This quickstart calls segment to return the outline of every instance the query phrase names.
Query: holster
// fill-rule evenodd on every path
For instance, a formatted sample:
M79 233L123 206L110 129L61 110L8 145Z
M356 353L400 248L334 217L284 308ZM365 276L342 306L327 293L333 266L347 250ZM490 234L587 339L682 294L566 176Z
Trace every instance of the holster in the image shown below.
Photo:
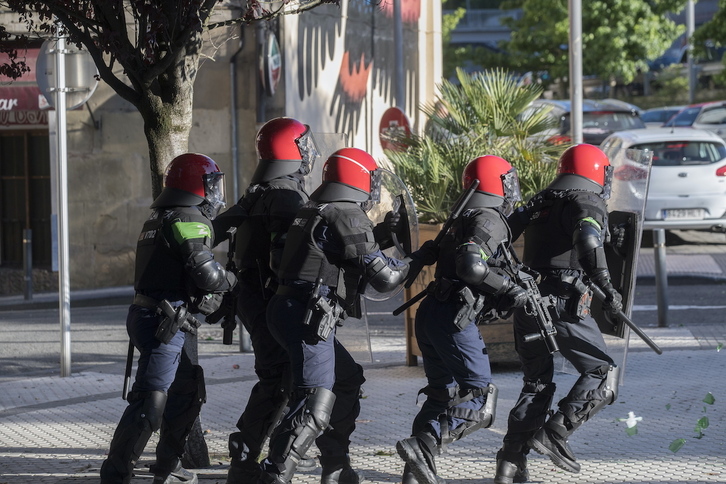
M590 307L592 300L592 292L583 281L578 277L566 276L559 281L555 295L567 300L565 304L565 310L570 317L581 320L590 315Z
M455 293L458 300L461 304L461 306L454 320L454 324L460 332L476 319L484 305L485 300L484 296L480 295L475 296L471 289L467 286L464 286Z
M157 307L157 311L163 318L155 333L156 339L167 345L179 330L193 334L197 334L197 329L200 325L200 322L190 314L185 306L180 306L175 309L167 300L161 300Z
M326 341L330 334L337 324L343 308L335 302L329 302L325 297L318 295L314 295L309 299L304 320L304 324L310 326L313 332L319 340Z

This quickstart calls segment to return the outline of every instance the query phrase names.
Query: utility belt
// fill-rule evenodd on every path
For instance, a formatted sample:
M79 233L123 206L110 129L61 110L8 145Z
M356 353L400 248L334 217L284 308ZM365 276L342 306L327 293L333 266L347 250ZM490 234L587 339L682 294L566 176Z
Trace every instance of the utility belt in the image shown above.
M155 338L164 344L168 344L174 336L179 330L196 335L197 329L201 324L198 320L189 313L185 305L174 308L167 299L159 300L137 293L136 293L133 300L133 304L147 309L154 310L162 319L155 333Z
M582 319L590 315L590 307L592 300L592 292L583 281L581 276L566 274L551 274L543 277L542 284L547 293L566 300L565 309L569 315Z
M446 278L440 277L428 285L426 290L428 294L442 302L448 302L452 301L461 305L453 322L454 325L461 331L467 327L470 323L477 321L485 303L485 296L479 294L475 294L466 284Z
M335 297L328 299L320 294L320 290L322 283L320 279L311 290L301 287L297 287L286 285L280 285L277 290L277 294L292 297L301 301L306 301L307 303L303 324L309 327L316 340L327 341L334 328L339 324L340 319L343 314L343 308L337 301Z

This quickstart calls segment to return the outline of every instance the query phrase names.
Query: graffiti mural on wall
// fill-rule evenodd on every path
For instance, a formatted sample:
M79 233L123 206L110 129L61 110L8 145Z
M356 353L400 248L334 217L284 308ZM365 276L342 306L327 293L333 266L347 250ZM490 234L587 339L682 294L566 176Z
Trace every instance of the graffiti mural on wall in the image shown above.
M350 0L341 2L341 7L324 6L299 17L297 29L296 76L298 102L301 107L317 105L321 115L327 117L332 128L337 132L351 133L357 139L363 138L367 146L377 134L377 119L373 119L376 113L380 115L385 108L395 105L395 56L393 8L392 0L386 0L374 4L361 0ZM415 76L418 63L418 24L420 13L420 0L402 0L405 90L406 96L402 106L406 111L415 106L417 98Z

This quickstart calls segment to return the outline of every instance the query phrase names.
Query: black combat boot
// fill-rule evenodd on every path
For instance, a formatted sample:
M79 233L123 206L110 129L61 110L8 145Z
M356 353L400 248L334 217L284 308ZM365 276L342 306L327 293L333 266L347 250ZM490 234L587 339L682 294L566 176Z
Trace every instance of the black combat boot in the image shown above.
M412 472L411 472L409 464L406 464L402 476L402 484L420 484L416 478ZM445 480L437 476L438 480L438 484L445 484Z
M358 471L354 470L351 466L349 456L337 456L331 457L321 456L319 458L322 468L321 484L359 484L365 481L364 475Z
M569 472L578 473L581 468L568 444L567 438L574 430L571 425L569 429L566 423L568 420L564 414L558 412L550 418L548 422L528 442L528 446L541 454L548 456L555 465Z
M154 473L153 484L198 484L198 479L196 474L183 468L181 462L179 461L176 466L171 472L155 469L154 465L150 466L150 471Z
M442 484L446 482L437 476L434 457L438 452L438 446L435 438L430 434L426 432L421 432L415 436L397 442L396 446L398 454L407 463L407 468L416 480L418 484ZM406 477L406 470L404 470L404 477Z
M228 471L226 484L247 484L256 482L259 478L261 471L259 463L253 460L245 459L246 460L232 459Z
M496 456L496 473L494 479L494 484L502 484L525 483L529 481L529 473L527 469L527 459L524 452L512 452L501 449Z

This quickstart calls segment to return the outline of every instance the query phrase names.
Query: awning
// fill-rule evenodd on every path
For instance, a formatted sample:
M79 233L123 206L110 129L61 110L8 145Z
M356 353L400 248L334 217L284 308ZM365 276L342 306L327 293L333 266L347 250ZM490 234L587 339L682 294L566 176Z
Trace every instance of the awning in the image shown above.
M23 57L30 70L14 81L4 76L0 76L0 126L47 124L47 111L49 107L48 103L35 81L36 77L35 71L38 54L41 49L35 48L19 54L22 59ZM6 54L0 54L0 63L9 62Z
M17 111L40 110L48 108L48 104L44 96L41 92L37 85L11 85L7 86L0 86L0 111Z

